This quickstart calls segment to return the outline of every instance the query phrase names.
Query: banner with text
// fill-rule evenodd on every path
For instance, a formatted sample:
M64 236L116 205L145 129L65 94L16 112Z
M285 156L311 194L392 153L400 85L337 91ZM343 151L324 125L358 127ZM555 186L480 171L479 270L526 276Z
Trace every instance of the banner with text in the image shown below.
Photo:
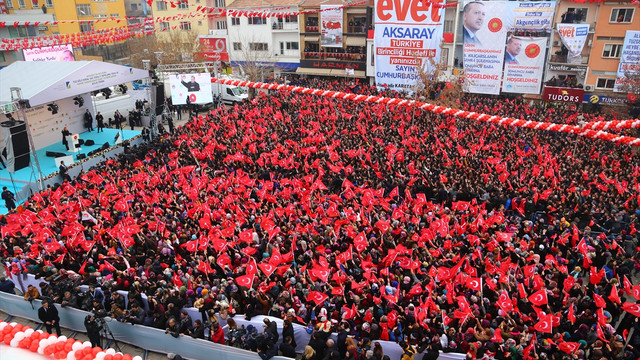
M229 61L229 57L226 44L226 39L222 38L216 38L202 37L199 39L201 54L207 61Z
M338 8L334 5L321 5L321 47L343 47L343 8Z
M423 68L427 74L432 71L431 61L440 63L440 47L443 37L444 11L441 5L443 0L434 0L430 2L425 2L418 0L376 0L375 11L375 60L376 82L377 86L385 86L394 90L412 92L419 78L419 68Z
M627 30L621 55L618 69L616 82L614 88L614 92L631 92L630 89L639 89L640 86L638 78L640 77L640 31L631 31Z
M28 49L24 49L23 51L24 61L75 61L75 58L72 46L73 45L68 44L64 45L60 45L45 47Z
M545 59L545 48L547 41L547 37L523 38L512 36L507 40L505 67L502 92L511 93L534 94L539 94L540 92Z
M210 73L194 73L192 74L176 74L170 76L171 97L173 105L194 104L204 104L213 102L212 96L211 77Z
M589 24L563 24L559 23L557 26L557 32L562 42L569 52L567 62L573 64L578 64L582 62L581 54L588 35L589 28Z

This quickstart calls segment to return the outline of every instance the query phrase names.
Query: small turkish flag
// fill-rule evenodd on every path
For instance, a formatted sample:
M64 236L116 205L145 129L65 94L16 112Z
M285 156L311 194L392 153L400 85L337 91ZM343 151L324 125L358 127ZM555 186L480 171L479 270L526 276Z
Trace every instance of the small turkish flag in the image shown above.
M548 302L546 290L545 288L541 289L529 296L529 301L533 304L537 306L542 306L547 304Z
M467 278L465 285L469 288L476 291L481 291L481 282L480 278Z
M638 317L640 317L640 304L637 304L626 302L623 305L622 303L622 308L623 310L632 314Z
M243 275L245 276L240 276L235 279L238 286L242 286L250 289L252 286L254 278L254 275Z
M559 344L558 343L558 348L562 351L568 354L571 354L576 352L580 347L580 343L572 342L563 342Z
M316 303L316 305L318 305L324 301L329 297L325 294L317 291L310 291L307 297L307 301L312 301Z
M545 315L539 318L541 319L536 323L534 327L537 331L545 333L552 333L552 329L553 319L551 314L547 315Z

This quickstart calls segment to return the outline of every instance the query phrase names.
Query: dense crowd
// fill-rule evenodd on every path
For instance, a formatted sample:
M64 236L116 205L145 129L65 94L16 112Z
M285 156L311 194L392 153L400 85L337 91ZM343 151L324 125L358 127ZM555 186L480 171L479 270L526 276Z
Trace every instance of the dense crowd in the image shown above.
M279 353L291 357L296 346L292 323L307 326L312 334L303 359L384 359L379 341L395 341L403 350L403 360L424 352L424 359L436 359L438 351L463 353L470 359L639 359L640 341L637 302L640 297L637 225L640 165L633 149L571 135L469 122L410 108L345 101L299 94L277 93L258 97L238 107L217 109L116 158L103 162L71 181L36 195L2 220L2 254L15 275L26 271L49 281L38 289L31 287L25 297L47 297L64 306L78 307L123 321L165 329L169 337L186 335L254 349L265 359ZM461 106L469 110L562 123L574 115L570 109L556 110L530 105L521 99L469 97L462 99ZM281 337L275 322L266 321L263 330L235 327L234 316L250 317L267 315L285 319ZM353 84L312 82L307 85L355 91ZM181 308L197 307L202 315L196 322ZM376 90L359 84L355 92L375 94ZM227 320L226 335L214 313ZM149 312L142 309L142 294L148 298ZM117 291L128 290L129 306ZM78 290L81 283L91 287L85 293Z

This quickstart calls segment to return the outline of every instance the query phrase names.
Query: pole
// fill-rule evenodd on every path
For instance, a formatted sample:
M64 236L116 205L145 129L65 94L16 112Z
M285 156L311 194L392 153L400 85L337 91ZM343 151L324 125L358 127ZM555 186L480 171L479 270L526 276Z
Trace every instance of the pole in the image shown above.
M26 129L31 149L33 149L32 153L38 174L38 187L40 191L44 190L43 181L43 175L40 166L35 145L29 125L27 121L26 113L24 107L25 106L21 106L21 113L26 126Z

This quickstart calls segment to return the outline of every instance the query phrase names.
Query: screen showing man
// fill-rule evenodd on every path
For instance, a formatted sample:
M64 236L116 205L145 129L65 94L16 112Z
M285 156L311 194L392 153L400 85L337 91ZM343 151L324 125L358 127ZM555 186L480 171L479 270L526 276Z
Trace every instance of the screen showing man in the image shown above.
M75 58L73 52L69 50L64 50L61 56L61 61L75 61Z
M463 26L464 44L473 44L476 46L482 46L481 41L477 38L476 33L483 25L485 14L484 4L477 2L471 2L465 5L463 9Z
M195 76L191 76L191 81L187 83L187 82L184 81L185 77L184 75L182 78L181 84L186 87L188 92L196 92L200 91L200 87L198 83L195 80Z
M513 36L507 41L507 45L505 57L505 63L510 64L518 64L516 57L520 53L522 46L522 40Z

